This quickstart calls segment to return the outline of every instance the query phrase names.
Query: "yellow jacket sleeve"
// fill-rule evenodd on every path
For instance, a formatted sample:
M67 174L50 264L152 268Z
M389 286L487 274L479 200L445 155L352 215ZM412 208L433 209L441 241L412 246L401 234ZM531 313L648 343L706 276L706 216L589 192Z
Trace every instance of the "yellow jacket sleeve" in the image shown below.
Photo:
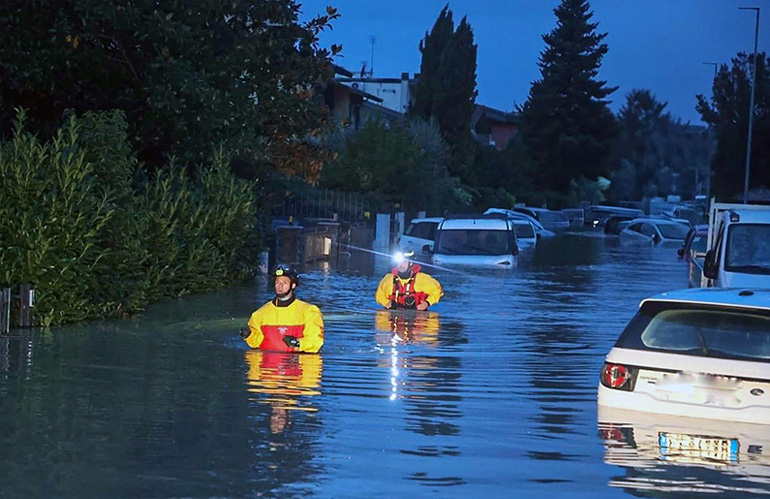
M324 341L324 327L322 315L320 309L314 305L309 305L304 312L304 326L303 337L299 339L300 345L298 349L300 352L317 353L323 345Z
M437 304L443 295L443 291L442 287L438 281L430 275L420 272L416 277L414 286L416 291L426 293L427 297L426 298L431 306Z
M375 295L375 299L378 304L382 306L387 308L390 301L390 296L393 291L393 275L389 273L381 279L377 288Z
M265 306L252 313L252 314L248 323L248 326L251 331L251 333L245 340L248 345L252 348L258 348L262 343L264 336L261 327L265 310Z

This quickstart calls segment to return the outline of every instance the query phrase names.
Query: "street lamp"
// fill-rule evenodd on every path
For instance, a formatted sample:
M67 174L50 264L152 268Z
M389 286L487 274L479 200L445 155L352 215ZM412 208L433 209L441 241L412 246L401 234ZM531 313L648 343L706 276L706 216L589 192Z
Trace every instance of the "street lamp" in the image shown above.
M758 42L759 15L760 11L760 7L739 7L739 10L756 10L755 37L752 70L752 78L750 104L749 114L748 133L745 174L744 191L744 204L748 203L748 195L750 168L750 163L753 123L754 107L755 93L756 71L757 46Z

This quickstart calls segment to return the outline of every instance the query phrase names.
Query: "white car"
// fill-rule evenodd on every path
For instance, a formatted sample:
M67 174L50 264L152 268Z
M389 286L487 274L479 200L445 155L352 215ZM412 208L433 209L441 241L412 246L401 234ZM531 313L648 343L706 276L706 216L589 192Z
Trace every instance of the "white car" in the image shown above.
M668 292L642 301L639 310L608 354L601 370L598 397L598 407L679 416L726 420L770 425L770 290L698 288Z
M545 228L554 232L558 232L566 230L570 228L570 222L566 215L562 214L561 212L553 211L544 208L524 207L515 207L513 211L533 217Z
M520 250L535 247L537 243L537 237L534 226L528 220L511 219L515 232L517 245Z
M432 258L433 263L439 265L469 265L490 266L509 268L516 266L519 251L516 242L516 236L512 222L504 214L482 215L460 216L445 218L438 226Z
M489 208L484 213L484 215L497 214L505 214L509 219L516 220L525 220L531 223L535 230L537 237L551 237L556 236L554 232L547 229L536 219L529 215L511 210L498 208Z
M425 253L424 249L427 245L429 251L432 251L434 243L436 228L444 218L417 218L412 219L398 242L403 251L413 251L416 253Z
M689 226L670 220L655 218L639 218L630 222L627 227L620 232L620 237L621 241L628 242L642 243L656 245L672 245L681 246L689 230Z

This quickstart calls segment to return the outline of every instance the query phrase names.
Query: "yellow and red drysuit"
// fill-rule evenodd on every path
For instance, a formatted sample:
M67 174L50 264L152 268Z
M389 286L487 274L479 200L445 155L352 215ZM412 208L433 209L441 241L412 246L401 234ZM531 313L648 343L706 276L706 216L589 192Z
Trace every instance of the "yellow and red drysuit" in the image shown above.
M322 348L324 340L324 328L322 315L320 309L316 306L292 297L286 304L274 299L264 305L252 314L248 324L251 334L244 339L250 347L272 351L316 353ZM289 347L283 342L283 337L289 335L299 339L299 347Z
M439 282L428 274L420 272L421 266L417 264L412 264L410 277L406 279L400 277L398 268L394 268L390 273L383 277L378 286L375 297L377 303L387 308L390 302L394 308L414 308L422 302L427 302L429 306L437 304L443 294L443 290ZM413 305L410 304L410 297L414 299Z

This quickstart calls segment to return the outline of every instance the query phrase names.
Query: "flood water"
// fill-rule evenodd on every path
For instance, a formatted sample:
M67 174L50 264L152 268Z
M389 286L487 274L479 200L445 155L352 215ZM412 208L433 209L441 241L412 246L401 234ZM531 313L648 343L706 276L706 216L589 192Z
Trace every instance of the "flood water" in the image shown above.
M249 350L237 334L252 311L272 296L265 277L219 292L164 302L131 319L25 332L0 339L0 497L405 497L429 495L444 497L690 497L699 493L728 498L770 493L770 448L748 445L728 461L702 455L673 460L644 438L659 422L597 421L596 390L602 360L644 296L687 286L687 270L672 248L626 247L616 239L590 234L571 234L544 241L533 252L522 254L517 268L504 270L427 269L444 284L445 298L427 314L380 311L372 298L377 282L390 269L390 261L355 252L349 259L304 269L299 296L321 307L326 322L326 343L320 355L289 355ZM721 435L735 430L729 426L687 429L681 433Z

